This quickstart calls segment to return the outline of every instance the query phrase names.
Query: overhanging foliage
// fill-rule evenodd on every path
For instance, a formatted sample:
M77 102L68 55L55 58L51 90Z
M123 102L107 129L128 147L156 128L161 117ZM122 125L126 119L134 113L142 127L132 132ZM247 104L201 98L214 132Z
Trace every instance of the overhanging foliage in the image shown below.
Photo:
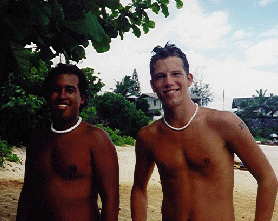
M35 44L41 59L50 65L52 59L60 54L64 55L67 62L71 61L79 61L85 57L85 48L91 43L97 52L104 52L109 50L111 39L120 36L123 38L124 33L131 30L136 37L141 37L142 28L144 33L148 33L150 28L155 28L155 23L149 19L147 12L150 8L155 13L162 11L166 18L169 14L168 9L169 0L133 0L129 5L124 6L117 0L17 0L2 0L0 3L0 39L1 43L0 50L0 81L2 82L8 79L8 74L12 72L16 73L19 72L29 73L31 66L30 59L25 47L27 45ZM182 0L175 0L178 9L182 7Z

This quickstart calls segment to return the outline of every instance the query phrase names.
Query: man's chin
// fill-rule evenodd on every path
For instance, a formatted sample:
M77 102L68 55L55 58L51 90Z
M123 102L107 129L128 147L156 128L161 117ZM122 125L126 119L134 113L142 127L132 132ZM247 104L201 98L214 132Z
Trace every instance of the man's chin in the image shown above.
M59 113L56 112L54 113L52 113L52 120L54 121L58 121L65 122L69 121L69 118L71 117L65 116L64 112L57 112Z
M173 99L169 100L171 99L168 100L163 103L163 106L169 108L173 108L180 105L182 102L179 100Z

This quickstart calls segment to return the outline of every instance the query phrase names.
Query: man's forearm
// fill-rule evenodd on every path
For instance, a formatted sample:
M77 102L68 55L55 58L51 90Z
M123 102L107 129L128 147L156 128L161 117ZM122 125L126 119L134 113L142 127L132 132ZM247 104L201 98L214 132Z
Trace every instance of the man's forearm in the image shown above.
M101 217L101 221L118 221L119 205L119 197L112 197L109 199L105 200L101 199L103 200L102 204Z
M278 185L276 177L274 177L268 181L266 181L258 182L257 198L256 203L256 208L255 221L270 221L272 217L274 209L277 192L277 187Z
M147 219L147 207L148 203L147 192L144 193L141 189L133 187L132 189L131 198L131 212L132 220L137 221L146 221Z

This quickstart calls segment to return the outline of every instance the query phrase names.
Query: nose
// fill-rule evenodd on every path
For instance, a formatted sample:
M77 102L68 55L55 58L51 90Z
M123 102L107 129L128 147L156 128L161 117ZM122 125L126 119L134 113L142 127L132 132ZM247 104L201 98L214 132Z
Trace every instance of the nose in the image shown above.
M59 92L58 97L58 98L62 100L66 98L66 93L65 89L63 89Z
M167 75L165 78L164 85L166 87L170 87L174 84L174 80L171 75Z

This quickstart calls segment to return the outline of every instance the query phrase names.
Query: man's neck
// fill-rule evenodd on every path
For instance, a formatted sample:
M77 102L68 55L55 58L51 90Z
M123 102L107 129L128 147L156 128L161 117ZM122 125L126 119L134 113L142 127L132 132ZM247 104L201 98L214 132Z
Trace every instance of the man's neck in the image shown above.
M76 119L67 120L63 119L53 119L53 126L55 129L60 131L68 129L72 127L77 123L78 119L78 117L76 117Z
M190 100L188 103L179 105L180 106L171 107L163 106L164 112L164 117L167 122L172 126L177 127L182 127L188 123L188 122L191 118L196 110L196 105Z

